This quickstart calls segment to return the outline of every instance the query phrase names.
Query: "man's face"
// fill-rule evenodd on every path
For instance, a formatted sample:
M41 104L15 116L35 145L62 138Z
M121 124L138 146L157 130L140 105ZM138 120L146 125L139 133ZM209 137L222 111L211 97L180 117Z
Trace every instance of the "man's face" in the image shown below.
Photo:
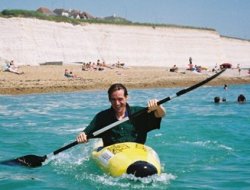
M122 113L126 111L127 96L124 95L124 90L122 89L115 91L111 94L110 101L112 106L115 111L115 112L120 113Z

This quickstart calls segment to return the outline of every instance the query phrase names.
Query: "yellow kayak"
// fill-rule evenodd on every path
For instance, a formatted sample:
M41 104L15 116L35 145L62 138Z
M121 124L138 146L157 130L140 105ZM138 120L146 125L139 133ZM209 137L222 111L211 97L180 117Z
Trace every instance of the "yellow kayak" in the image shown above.
M161 167L159 158L156 152L151 148L145 145L131 142L127 142L125 143L120 143L109 146L103 148L99 147L92 152L92 157L99 167L106 173L114 177L120 176L124 174L132 174L138 177L144 177L152 175L161 173Z

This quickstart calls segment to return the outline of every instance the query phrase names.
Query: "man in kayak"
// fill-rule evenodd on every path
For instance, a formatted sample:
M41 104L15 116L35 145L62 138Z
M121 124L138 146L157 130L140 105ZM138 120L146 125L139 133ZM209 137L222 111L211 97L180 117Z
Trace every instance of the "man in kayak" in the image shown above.
M127 142L135 142L143 144L146 142L147 134L150 131L154 129L159 129L162 117L165 115L165 109L161 105L157 105L157 100L153 99L148 101L148 111L137 116L130 120L120 124L96 136L96 138L102 138L104 146L108 146L116 143ZM94 132L107 126L130 115L143 109L143 107L135 106L131 106L127 103L128 97L128 92L125 86L119 83L111 85L108 91L109 100L111 104L110 108L102 111L95 115L95 116L88 126L77 136L78 143L86 143L88 140L88 136L92 137L91 136Z

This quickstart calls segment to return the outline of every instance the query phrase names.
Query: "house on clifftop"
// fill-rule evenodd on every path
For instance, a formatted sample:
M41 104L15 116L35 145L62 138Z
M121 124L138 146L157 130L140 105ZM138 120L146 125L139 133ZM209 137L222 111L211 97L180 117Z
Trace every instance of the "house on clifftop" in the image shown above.
M40 8L36 10L36 11L41 13L47 16L55 16L56 14L49 9L45 7L40 7Z
M86 12L82 12L77 10L72 9L68 10L62 9L55 9L53 12L58 16L63 16L72 18L85 19L91 19L95 18L95 17Z

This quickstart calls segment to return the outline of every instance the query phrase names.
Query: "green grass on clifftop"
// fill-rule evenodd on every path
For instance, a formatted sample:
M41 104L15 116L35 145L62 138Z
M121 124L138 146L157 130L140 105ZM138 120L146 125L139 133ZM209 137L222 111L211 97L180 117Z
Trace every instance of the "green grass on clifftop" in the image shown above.
M63 16L48 16L39 12L30 10L22 10L16 9L8 10L10 9L5 9L0 13L0 17L9 18L13 17L34 18L51 21L58 22L63 22L70 23L75 25L83 23L87 23L108 24L128 25L143 26L149 26L154 28L159 27L172 27L183 28L196 29L207 30L216 31L215 29L209 28L203 28L188 26L184 26L169 24L164 24L144 23L140 23L136 22L134 23L123 18L119 17L106 17L105 19L101 18L87 19L76 19Z

